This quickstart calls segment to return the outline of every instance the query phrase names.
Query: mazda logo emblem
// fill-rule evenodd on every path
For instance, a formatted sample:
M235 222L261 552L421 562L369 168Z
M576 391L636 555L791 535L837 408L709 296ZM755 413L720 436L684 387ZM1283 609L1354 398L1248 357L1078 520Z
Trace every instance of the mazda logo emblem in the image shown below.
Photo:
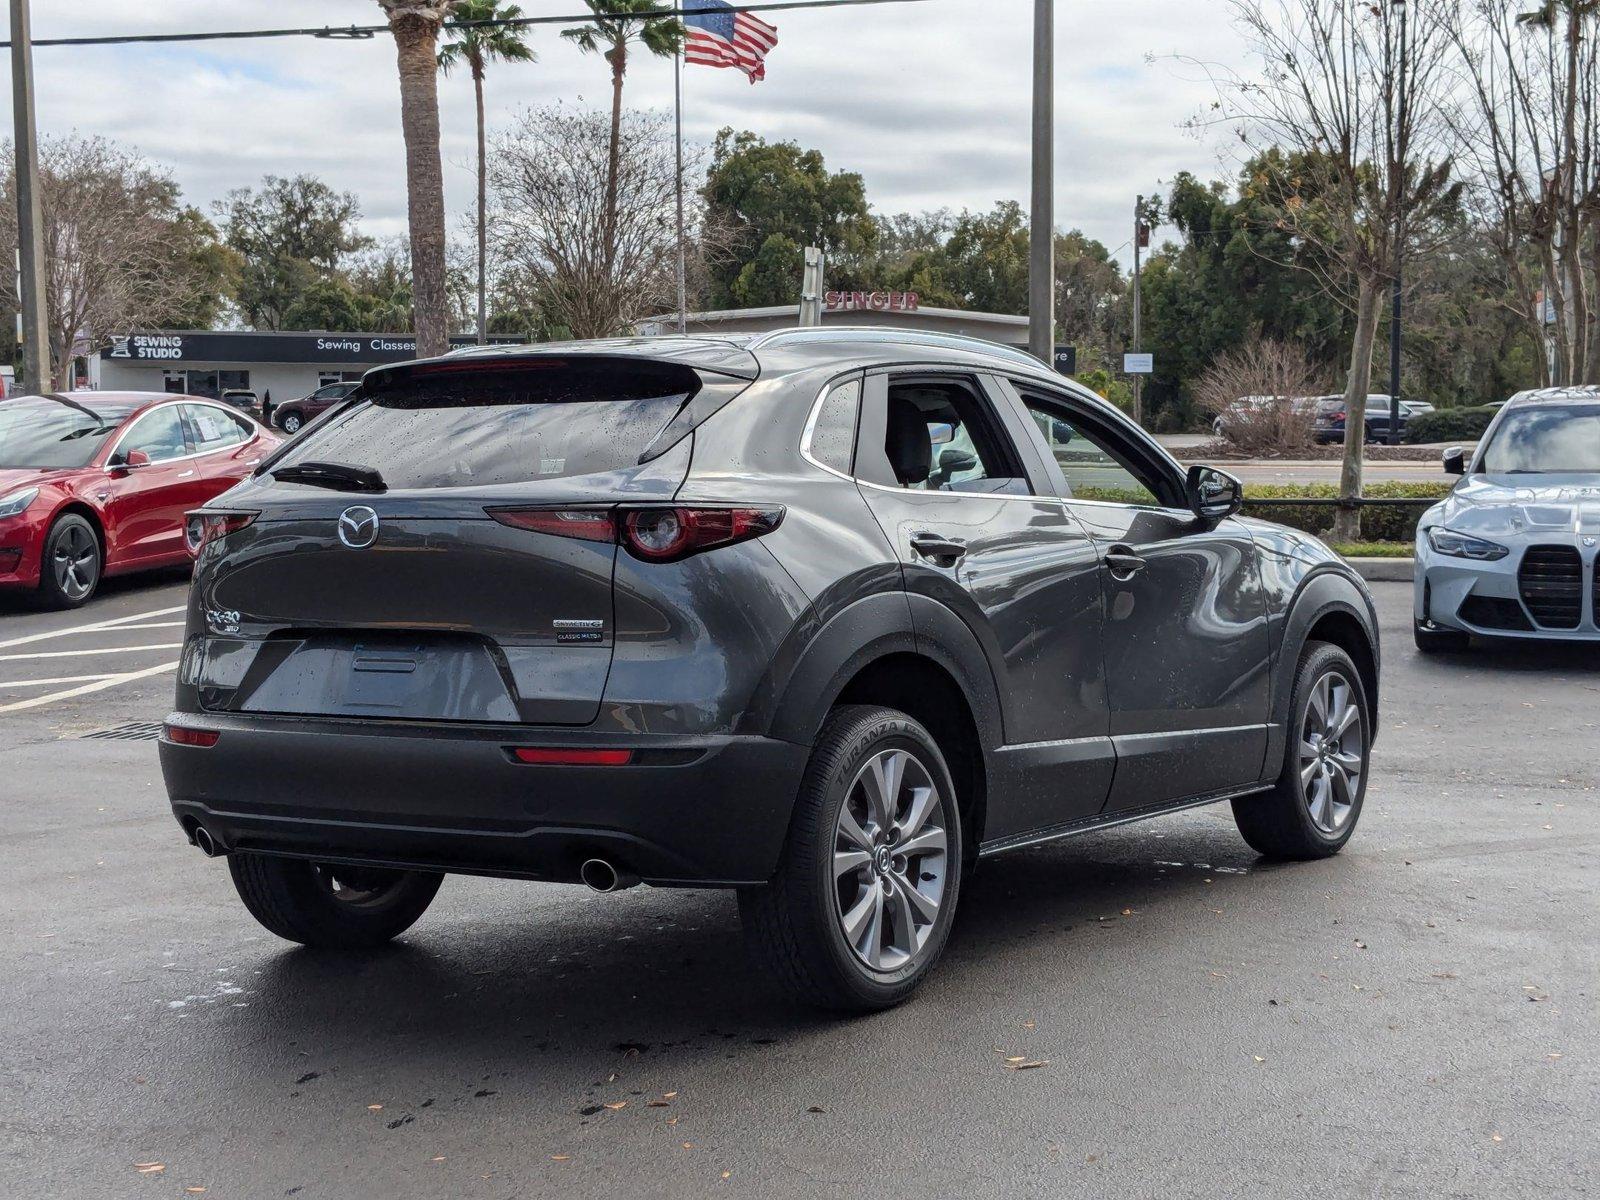
M337 525L339 539L346 546L353 549L363 549L372 546L377 538L379 527L379 517L371 507L358 506L346 509L339 517Z

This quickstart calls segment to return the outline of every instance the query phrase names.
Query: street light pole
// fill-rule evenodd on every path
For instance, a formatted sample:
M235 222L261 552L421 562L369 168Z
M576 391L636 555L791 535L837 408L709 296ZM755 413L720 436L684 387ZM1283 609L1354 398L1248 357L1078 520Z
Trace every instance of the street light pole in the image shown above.
M1390 329L1390 411L1387 442L1398 446L1400 439L1402 268L1404 217L1398 210L1395 214ZM1400 160L1390 169L1404 169L1408 148L1404 140L1406 122L1407 0L1392 0L1393 6L1399 10L1399 60L1397 68L1397 126L1394 140L1401 151ZM1352 425L1347 419L1347 429Z
M11 48L14 103L16 179L18 211L20 342L23 353L23 393L32 395L44 392L49 382L50 352L44 293L45 269L43 243L43 221L39 185L31 49L31 31L28 0L10 0Z
M1029 351L1047 365L1054 360L1053 131L1053 0L1035 0L1034 23L1032 172L1032 196L1030 220L1029 313Z
M1133 245L1134 265L1132 281L1132 298L1133 302L1132 333L1133 352L1142 353L1142 297L1141 293L1142 253L1145 238L1144 221L1144 198L1141 194L1136 197ZM1133 378L1133 420L1143 426L1142 387L1143 374L1135 374Z

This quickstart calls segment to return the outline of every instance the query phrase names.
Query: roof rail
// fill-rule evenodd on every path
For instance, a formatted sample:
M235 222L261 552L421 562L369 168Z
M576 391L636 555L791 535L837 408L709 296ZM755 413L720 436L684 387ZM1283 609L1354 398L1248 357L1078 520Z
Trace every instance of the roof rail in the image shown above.
M781 343L837 341L904 343L970 351L1007 359L1040 370L1048 370L1047 366L1031 354L1012 346L966 335L873 326L836 326L778 329L760 336L748 346L751 351Z

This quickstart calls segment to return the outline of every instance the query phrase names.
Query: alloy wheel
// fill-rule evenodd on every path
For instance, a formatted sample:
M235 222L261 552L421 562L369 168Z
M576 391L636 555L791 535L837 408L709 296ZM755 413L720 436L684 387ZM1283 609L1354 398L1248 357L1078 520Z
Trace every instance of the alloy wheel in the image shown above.
M837 917L847 944L862 963L875 971L895 971L912 962L923 950L937 924L944 895L948 869L946 808L929 771L913 753L902 749L888 749L873 755L860 769L847 792L836 825L832 868Z
M60 592L70 600L77 601L87 596L97 582L99 570L99 554L98 545L92 532L81 524L68 524L55 540L52 552L52 567L56 584Z
M1303 797L1313 824L1325 834L1337 835L1349 820L1359 793L1365 758L1365 727L1354 686L1340 672L1328 671L1313 684L1303 723L1300 744L1300 775Z

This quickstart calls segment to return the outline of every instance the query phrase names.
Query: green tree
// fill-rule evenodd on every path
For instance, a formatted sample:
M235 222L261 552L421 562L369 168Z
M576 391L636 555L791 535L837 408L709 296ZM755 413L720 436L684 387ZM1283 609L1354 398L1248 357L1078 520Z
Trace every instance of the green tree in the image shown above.
M316 282L334 277L348 257L371 243L356 230L361 213L355 195L337 192L315 176L304 174L289 178L267 175L258 189L240 188L216 205L226 245L239 256L234 297L245 320L255 328L274 330L291 327L285 317Z
M563 30L562 34L586 53L601 53L612 71L612 94L611 128L605 192L604 229L607 233L605 254L615 256L622 117L622 95L631 44L638 41L648 52L661 58L676 54L681 45L685 27L678 20L659 16L664 12L671 12L674 6L661 0L584 0L594 15L587 24Z
M466 64L474 85L477 145L477 297L476 332L480 345L487 339L487 178L484 82L486 67L489 62L532 62L537 57L527 43L525 26L485 26L472 23L516 19L523 13L516 4L499 5L495 0L463 0L456 9L452 40L440 49L438 60L441 69L447 74L458 64Z
M868 285L877 230L868 208L861 175L851 172L828 172L823 155L792 142L769 143L753 133L723 129L716 137L703 194L707 205L706 224L727 234L728 254L709 265L710 306L797 304L801 271L796 256L792 275L786 278L774 272L780 247L821 246L827 258L827 276L830 287L850 289ZM764 254L764 267L747 275L745 270Z

